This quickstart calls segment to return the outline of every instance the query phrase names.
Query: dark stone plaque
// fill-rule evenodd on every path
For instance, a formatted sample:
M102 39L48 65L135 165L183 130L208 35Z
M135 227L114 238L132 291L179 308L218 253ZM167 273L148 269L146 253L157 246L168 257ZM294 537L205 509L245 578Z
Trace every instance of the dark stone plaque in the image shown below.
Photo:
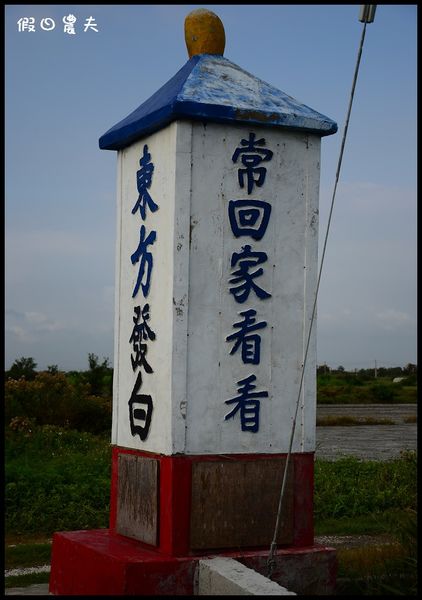
M158 542L158 460L127 454L119 454L118 461L118 492L116 529L117 533L124 535L155 546Z
M196 550L264 546L269 547L273 538L279 499L285 463L285 457L275 459L243 460L229 460L198 462L192 464L191 548ZM287 545L293 542L294 525L293 502L294 464L290 461L277 543Z

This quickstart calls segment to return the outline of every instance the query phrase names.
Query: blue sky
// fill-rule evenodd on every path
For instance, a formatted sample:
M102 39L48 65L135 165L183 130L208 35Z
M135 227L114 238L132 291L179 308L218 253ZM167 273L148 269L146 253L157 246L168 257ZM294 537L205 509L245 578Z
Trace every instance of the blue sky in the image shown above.
M183 66L188 58L184 40L184 18L195 8L208 8L219 15L226 30L226 58L337 122L339 133L322 139L320 206L320 251L325 233L340 145L362 27L358 19L360 5L211 5L62 5L5 5L6 160L5 213L5 369L21 356L32 356L41 370L54 363L64 370L87 369L89 351L113 361L116 152L99 150L98 138L148 98ZM318 364L342 365L347 369L392 366L416 363L416 59L417 5L378 5L374 23L368 25L320 289L317 326ZM33 16L36 32L18 31L18 19ZM64 34L62 18L74 14L76 35ZM42 18L55 19L55 28L49 32L40 28ZM91 16L99 32L83 27Z

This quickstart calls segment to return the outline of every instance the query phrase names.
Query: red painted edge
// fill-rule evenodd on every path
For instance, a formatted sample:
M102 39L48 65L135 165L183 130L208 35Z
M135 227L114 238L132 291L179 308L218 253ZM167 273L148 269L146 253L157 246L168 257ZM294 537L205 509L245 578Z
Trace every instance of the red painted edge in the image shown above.
M54 533L53 539L49 592L58 595L193 595L195 567L199 559L220 556L231 557L264 574L269 549L259 551L245 550L205 553L199 556L169 556L150 549L144 549L134 540L115 535L109 530L96 530ZM276 571L290 581L293 573L298 582L306 581L320 586L323 593L334 593L336 570L336 552L334 548L315 545L311 547L278 549L276 553Z
M308 546L314 543L313 501L314 485L314 458L313 454L292 454L294 462L294 540L293 542L294 546Z
M111 532L116 530L117 509L118 479L118 460L119 448L115 446L112 449L112 460L111 475L110 498L110 505L109 524Z

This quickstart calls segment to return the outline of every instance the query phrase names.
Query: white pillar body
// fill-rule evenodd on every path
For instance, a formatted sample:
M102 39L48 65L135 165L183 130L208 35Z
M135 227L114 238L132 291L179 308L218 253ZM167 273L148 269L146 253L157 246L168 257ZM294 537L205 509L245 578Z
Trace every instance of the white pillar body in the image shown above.
M317 279L318 212L320 139L317 135L265 127L177 121L118 152L118 220L116 280L115 355L112 442L116 446L165 454L283 453L288 451ZM316 327L314 323L298 413L293 452L311 452L315 450L316 378ZM267 169L262 187L254 186L250 194L239 186L238 171L244 165L232 161L233 153L251 133L265 140L265 148L273 152L272 159L259 165ZM252 289L245 303L238 303L230 290L234 269L230 261L247 244L256 252L266 252L267 260L250 271L262 268L264 272L253 281L272 296L261 300ZM229 201L242 199L265 201L272 206L266 231L261 239L234 235L228 213ZM239 313L250 309L256 310L256 322L265 322L266 326L257 331L261 339L259 364L243 363L240 348L231 355L233 344L225 339L236 331L234 324L243 320ZM239 410L230 420L224 418L235 407L224 402L239 395L237 382L255 375L256 392L266 391L269 396L259 398L259 427L257 431L242 430ZM150 308L148 323L156 338L147 340L146 360L154 372L148 373L139 365L134 371L130 358L136 354L131 338L134 326L134 307L148 303ZM141 394L150 395L153 406L148 434L144 440L131 432L128 405L140 370L142 374ZM141 225L145 225L146 235L155 230L157 240L147 248L153 258L149 293L145 298L141 290L132 298L140 263L132 264L130 257L138 247ZM138 198L137 174L146 144L154 167L149 193L159 208L154 213L147 209L145 220L132 210Z

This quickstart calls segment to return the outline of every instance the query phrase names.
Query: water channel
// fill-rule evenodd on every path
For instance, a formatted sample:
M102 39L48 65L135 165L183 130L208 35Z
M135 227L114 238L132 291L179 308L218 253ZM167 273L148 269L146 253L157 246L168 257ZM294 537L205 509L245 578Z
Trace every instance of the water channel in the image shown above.
M417 417L417 404L396 404L342 405L317 405L317 418L328 416L340 416L345 415L363 419L368 416L377 419L387 419L393 421L393 425L326 426L316 426L316 457L330 460L334 460L344 456L354 456L361 459L374 460L387 460L398 457L403 450L417 450L417 424L404 422L410 417Z

